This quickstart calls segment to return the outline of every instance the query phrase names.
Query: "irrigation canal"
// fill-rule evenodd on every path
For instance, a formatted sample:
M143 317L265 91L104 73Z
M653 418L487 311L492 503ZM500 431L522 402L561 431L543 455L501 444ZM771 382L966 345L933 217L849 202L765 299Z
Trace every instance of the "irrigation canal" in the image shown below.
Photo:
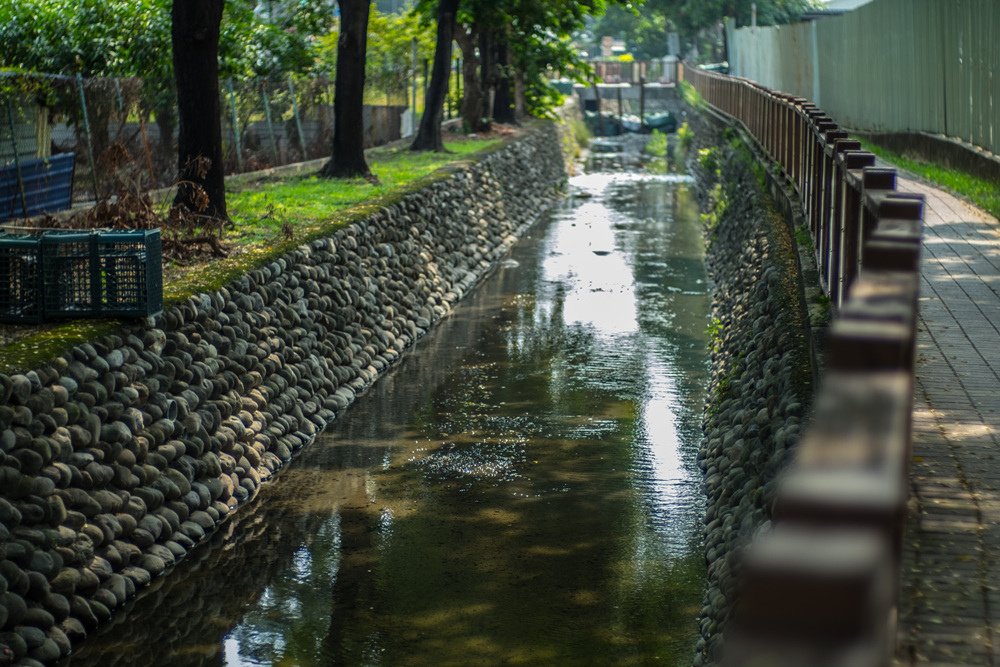
M705 330L710 305L697 212L686 177L650 174L615 150L637 139L604 140L586 172L570 181L571 196L541 221L491 277L278 478L198 551L126 608L67 661L72 665L253 665L690 664L704 579L700 534L702 503L696 456L708 368Z

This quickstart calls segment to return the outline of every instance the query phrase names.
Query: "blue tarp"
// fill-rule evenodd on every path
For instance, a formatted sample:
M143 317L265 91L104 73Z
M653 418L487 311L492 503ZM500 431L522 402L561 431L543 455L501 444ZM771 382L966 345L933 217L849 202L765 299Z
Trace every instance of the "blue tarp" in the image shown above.
M23 184L24 196L27 212L22 205L21 189L18 183L18 170L14 163L0 167L0 222L68 209L71 205L75 157L74 153L65 153L46 158L34 158L20 160L20 174Z

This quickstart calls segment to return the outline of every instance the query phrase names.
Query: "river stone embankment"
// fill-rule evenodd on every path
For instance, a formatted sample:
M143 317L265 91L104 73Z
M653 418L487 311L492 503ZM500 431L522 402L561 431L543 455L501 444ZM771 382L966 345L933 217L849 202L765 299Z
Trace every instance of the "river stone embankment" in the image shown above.
M724 625L732 613L740 554L754 533L769 520L775 482L799 436L801 424L812 393L812 363L795 241L787 224L764 193L745 148L729 142L710 122L700 122L695 132L703 146L713 146L711 154L693 162L702 206L708 220L707 270L713 283L712 326L712 379L703 423L704 439L699 455L707 499L704 536L708 571L706 598L700 615L700 635L694 665L710 665L717 661Z
M166 573L283 467L481 279L553 199L566 174L557 129L545 123L473 165L459 169L327 238L309 243L211 294L201 294L167 310L151 324L80 346L28 373L0 377L0 664L36 665L57 660L152 580Z

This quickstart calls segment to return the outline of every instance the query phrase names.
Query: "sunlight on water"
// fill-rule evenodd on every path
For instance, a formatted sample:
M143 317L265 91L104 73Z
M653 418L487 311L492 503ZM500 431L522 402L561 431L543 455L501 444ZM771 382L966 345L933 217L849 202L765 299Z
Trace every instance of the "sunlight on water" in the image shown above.
M148 665L435 665L690 664L705 575L699 535L702 505L696 457L707 372L705 329L708 307L701 232L686 176L595 172L572 179L569 198L530 233L491 277L405 359L218 535L147 596L132 604L120 623L87 642L73 665Z

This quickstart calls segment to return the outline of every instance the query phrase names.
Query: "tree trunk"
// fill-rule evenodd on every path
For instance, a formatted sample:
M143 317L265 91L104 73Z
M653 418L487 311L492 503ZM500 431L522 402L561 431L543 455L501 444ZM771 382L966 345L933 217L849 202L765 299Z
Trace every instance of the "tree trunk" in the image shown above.
M480 64L480 57L476 47L478 41L475 26L462 26L456 32L456 37L463 54L463 97L461 111L463 122L463 127L466 132L479 132L485 130L484 117L484 99L483 88L479 73Z
M341 22L337 53L334 108L334 134L331 158L320 171L322 176L335 178L370 177L371 173L364 154L364 129L363 114L367 36L371 0L337 0L341 10Z
M524 75L522 71L518 70L515 73L514 84L515 82L515 114L518 119L527 118L528 112L526 94L526 84Z
M444 148L441 129L444 105L448 91L451 72L451 65L454 33L459 0L439 0L438 13L437 39L431 81L428 89L424 115L421 120L419 131L411 147L411 150L444 152Z
M480 77L483 95L483 105L484 117L492 116L493 110L493 99L496 82L496 67L494 30L489 28L482 28L479 33L480 71Z
M496 68L497 74L497 79L493 110L493 117L496 122L507 124L517 124L517 119L515 115L510 73L508 41L506 35L502 35L498 41L496 50L497 58Z
M172 38L174 71L177 88L179 132L178 147L178 169L180 182L174 202L200 214L222 219L228 219L226 207L218 71L219 36L224 0L174 0L172 7ZM207 203L200 195L203 190L207 197Z

